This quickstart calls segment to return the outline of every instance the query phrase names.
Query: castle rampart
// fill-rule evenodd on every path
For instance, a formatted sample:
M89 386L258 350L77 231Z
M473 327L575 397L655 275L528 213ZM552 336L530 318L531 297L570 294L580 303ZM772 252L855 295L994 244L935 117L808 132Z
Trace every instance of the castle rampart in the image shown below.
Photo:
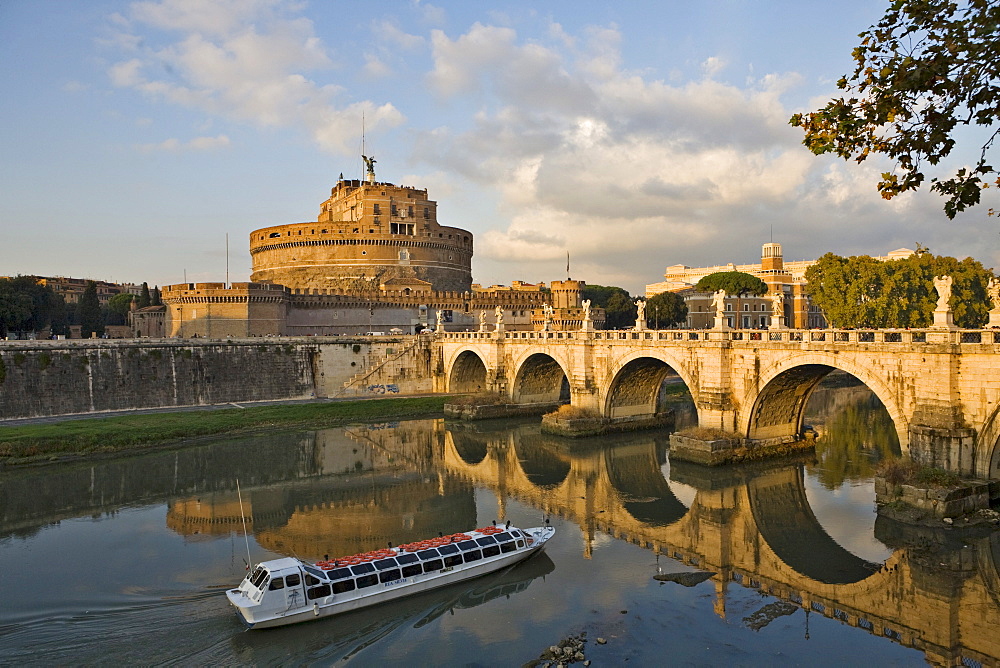
M464 291L471 289L472 233L459 228L443 226L437 222L437 204L427 198L427 191L385 183L371 183L341 179L331 192L331 197L323 203L316 221L275 226L254 230L250 236L253 281L279 284L300 289L339 287L359 291L370 290L393 278L414 278L430 282L434 289Z

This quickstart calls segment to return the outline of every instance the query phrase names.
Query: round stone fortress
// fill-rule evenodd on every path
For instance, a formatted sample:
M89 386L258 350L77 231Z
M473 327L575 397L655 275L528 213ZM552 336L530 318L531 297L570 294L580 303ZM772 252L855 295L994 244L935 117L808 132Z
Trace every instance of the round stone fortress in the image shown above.
M466 230L438 225L437 202L428 199L426 190L375 182L371 172L367 181L340 179L321 208L317 221L268 227L253 231L250 236L253 282L278 284L294 289L326 289L335 288L361 291L376 290L394 279L427 281L435 291L470 291L472 282L471 261L473 253L473 235Z

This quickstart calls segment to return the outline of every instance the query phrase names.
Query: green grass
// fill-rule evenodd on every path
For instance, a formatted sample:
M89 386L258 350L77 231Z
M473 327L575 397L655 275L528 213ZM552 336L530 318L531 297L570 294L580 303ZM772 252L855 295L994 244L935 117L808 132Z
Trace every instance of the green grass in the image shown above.
M22 464L58 458L65 455L81 455L143 449L202 436L243 433L278 428L320 428L359 422L373 422L440 414L448 397L437 396L254 407L81 419L38 425L0 426L0 464Z

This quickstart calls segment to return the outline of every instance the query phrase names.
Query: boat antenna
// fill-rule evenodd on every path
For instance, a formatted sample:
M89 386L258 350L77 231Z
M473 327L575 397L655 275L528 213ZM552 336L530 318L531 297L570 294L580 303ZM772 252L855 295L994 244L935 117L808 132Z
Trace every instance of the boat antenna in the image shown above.
M246 570L250 570L251 558L244 512L240 487L238 479L236 481L241 514L248 557L246 564Z

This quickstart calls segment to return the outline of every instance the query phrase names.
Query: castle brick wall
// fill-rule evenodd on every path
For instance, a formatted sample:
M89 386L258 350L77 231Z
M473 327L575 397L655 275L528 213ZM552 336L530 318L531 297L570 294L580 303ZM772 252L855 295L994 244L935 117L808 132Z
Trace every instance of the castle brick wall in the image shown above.
M325 340L318 338L199 340L174 341L158 340L13 341L0 343L0 419L6 419L162 407L174 407L344 395L344 385L360 374L367 374L374 380L352 387L351 395L374 396L387 393L388 388L371 386L394 384L398 394L421 392L430 387L428 355L417 351L429 345L416 337L387 337ZM382 364L391 357L393 364Z

